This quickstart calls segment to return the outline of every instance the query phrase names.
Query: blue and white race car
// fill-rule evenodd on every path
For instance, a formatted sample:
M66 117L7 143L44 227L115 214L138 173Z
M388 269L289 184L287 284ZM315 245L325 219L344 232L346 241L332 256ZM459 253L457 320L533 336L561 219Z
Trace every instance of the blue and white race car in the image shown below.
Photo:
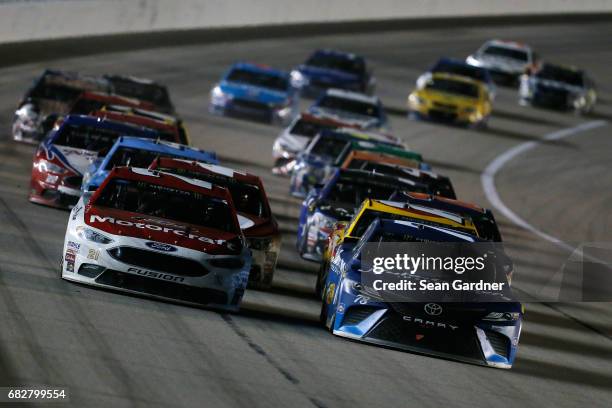
M170 142L134 137L123 136L118 139L104 158L94 161L89 167L83 178L81 189L84 192L96 190L114 167L123 166L146 168L157 158L161 157L180 158L194 160L214 164L218 164L216 153Z
M293 69L291 73L291 80L294 87L301 88L302 94L317 97L326 90L332 88L341 89L363 93L373 94L376 81L367 67L365 59L359 55L333 50L317 50L302 64Z
M287 73L262 65L241 62L233 65L223 76L220 82L213 87L210 94L209 112L216 114L236 116L249 118L266 122L286 125L298 113L298 97L296 89L292 86Z
M78 200L81 194L82 177L91 162L103 159L119 137L126 134L142 138L155 139L165 136L151 129L120 122L88 116L74 115L68 115L44 138L34 156L30 186L30 201L39 204L61 208L71 208Z
M479 239L468 234L439 227L408 221L375 219L358 241L346 241L341 244L332 260L324 285L321 320L333 334L359 341L500 368L511 368L516 357L523 316L523 306L510 296L497 301L465 302L424 302L420 299L413 302L389 302L382 299L378 291L363 283L363 274L372 272L363 270L361 262L362 249L366 243L399 242L432 242L477 243ZM459 276L452 271L449 275Z

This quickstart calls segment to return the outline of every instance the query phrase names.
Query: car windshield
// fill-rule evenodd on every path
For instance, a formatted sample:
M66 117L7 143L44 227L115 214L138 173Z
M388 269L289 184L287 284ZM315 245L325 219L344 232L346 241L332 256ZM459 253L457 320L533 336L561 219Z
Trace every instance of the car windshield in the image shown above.
M478 87L474 84L461 81L457 81L448 79L432 79L427 82L425 88L427 89L441 92L451 94L459 95L474 98L478 98Z
M420 177L411 176L408 170L402 167L369 161L357 160L353 160L350 164L350 168L372 171L382 174L392 175L392 176L408 178L421 184L422 182L422 188L416 187L409 191L418 192L422 192L441 196L454 199L455 197L455 192L448 178L439 176L435 177L430 176L425 173L420 173Z
M312 154L322 156L326 156L334 158L341 154L347 144L346 140L330 137L321 137L315 141L309 151L311 155Z
M285 92L288 90L289 82L287 78L277 75L260 71L253 71L241 69L233 69L229 74L225 80L229 82L244 83L254 86Z
M334 185L329 194L326 200L329 204L340 205L346 205L356 207L360 205L366 198L377 199L387 199L401 186L400 184L394 185L390 183L376 183L371 181L365 180L360 181L348 178L340 178Z
M28 96L32 98L39 99L45 99L52 100L60 102L71 102L75 100L81 94L81 90L66 86L60 85L39 83L29 94Z
M143 83L127 79L113 78L111 82L113 86L114 93L124 96L133 98L152 103L159 107L166 108L170 108L171 104L168 92L166 87L152 83Z
M102 101L89 98L82 97L77 99L77 100L71 108L70 111L71 114L78 114L87 115L104 107L106 103Z
M205 195L195 191L183 190L142 181L119 179L112 179L101 192L94 205L146 215L219 230L234 233L238 233L231 208L226 201Z
M375 104L362 101L344 98L331 95L327 95L319 102L318 107L345 112L356 115L378 118L380 115L380 108Z
M305 65L314 67L330 69L347 72L356 75L362 75L365 71L365 64L363 60L359 58L350 58L346 56L337 55L321 53L316 53L307 60Z
M506 47L502 47L491 45L486 48L483 52L484 55L500 57L517 60L523 62L528 62L528 54L526 51L518 49Z
M359 218L350 235L357 238L361 237L370 224L377 218L408 221L447 228L470 234L474 234L474 231L466 228L456 227L452 227L445 224L419 218L406 214L400 214L368 209L363 212Z
M323 130L329 129L330 130L336 129L337 127L333 125L326 125L321 123L313 122L303 119L299 119L292 127L289 133L301 136L305 136L311 138Z
M433 69L432 72L438 72L449 73L463 76L475 79L481 81L487 81L486 70L466 64L462 64L446 61L439 61Z
M100 156L105 156L117 139L122 133L118 131L92 126L80 125L63 125L57 135L53 142L56 145L65 146L92 151L98 152Z
M161 157L166 158L173 158L178 156L170 154L128 147L121 147L115 151L115 152L108 162L105 170L110 170L115 167L122 166L138 167L143 168L148 168L155 158Z
M583 86L583 79L582 74L578 71L573 70L553 65L545 64L540 71L536 74L538 78L547 80L556 81L564 83L575 86Z
M156 169L157 170L206 181L219 186L227 188L232 196L232 200L237 211L243 213L256 217L269 217L268 208L265 202L263 193L260 189L258 185L245 183L233 178L215 174L192 171L186 169L168 168L161 167Z

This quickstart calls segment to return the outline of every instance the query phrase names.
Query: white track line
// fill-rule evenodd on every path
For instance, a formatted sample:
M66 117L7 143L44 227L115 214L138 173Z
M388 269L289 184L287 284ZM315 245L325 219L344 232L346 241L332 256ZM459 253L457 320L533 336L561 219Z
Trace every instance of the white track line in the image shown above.
M541 140L522 143L506 151L494 159L485 169L481 175L481 181L483 189L487 198L494 208L496 209L512 222L518 226L568 251L573 252L575 248L559 239L538 229L530 224L510 209L501 199L495 185L495 177L500 170L509 162L517 156L542 144L542 142L558 140L572 136L576 134L607 125L607 121L599 120L584 123L574 127L560 130L545 135Z

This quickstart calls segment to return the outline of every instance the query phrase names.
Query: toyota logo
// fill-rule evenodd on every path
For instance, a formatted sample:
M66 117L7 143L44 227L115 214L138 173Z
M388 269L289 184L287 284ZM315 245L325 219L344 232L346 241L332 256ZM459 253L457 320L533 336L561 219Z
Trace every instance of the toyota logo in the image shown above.
M443 310L441 306L439 304L433 303L428 303L424 305L424 310L428 315L437 316L441 314Z

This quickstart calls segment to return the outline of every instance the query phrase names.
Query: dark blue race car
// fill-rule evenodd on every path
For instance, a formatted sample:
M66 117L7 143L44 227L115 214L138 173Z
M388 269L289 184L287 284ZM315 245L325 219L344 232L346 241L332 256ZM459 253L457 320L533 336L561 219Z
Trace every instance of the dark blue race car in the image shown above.
M368 69L364 58L355 54L332 50L317 50L307 58L305 62L295 68L291 73L291 79L294 86L301 89L305 95L316 97L329 88L335 88L370 94L374 94L375 80Z
M389 302L382 299L379 292L363 284L363 274L372 272L362 269L361 259L362 251L366 243L403 242L445 242L469 244L479 242L477 237L444 228L406 221L375 219L358 241L346 241L341 244L331 262L324 286L321 319L325 326L335 335L369 343L501 368L511 368L517 353L523 315L522 305L511 297L503 297L502 301L489 302L481 300L477 302L453 302L439 303L418 301L410 302Z
M350 220L357 209L365 199L388 199L398 193L411 192L427 192L427 185L403 178L360 170L336 169L321 188L313 188L302 204L299 219L297 238L296 244L298 252L304 259L318 262L322 262L322 254L328 238L336 222Z
M211 113L244 117L271 123L286 124L297 114L298 101L295 88L292 87L287 73L262 65L241 62L233 65L223 76L220 82L211 89L209 109Z

